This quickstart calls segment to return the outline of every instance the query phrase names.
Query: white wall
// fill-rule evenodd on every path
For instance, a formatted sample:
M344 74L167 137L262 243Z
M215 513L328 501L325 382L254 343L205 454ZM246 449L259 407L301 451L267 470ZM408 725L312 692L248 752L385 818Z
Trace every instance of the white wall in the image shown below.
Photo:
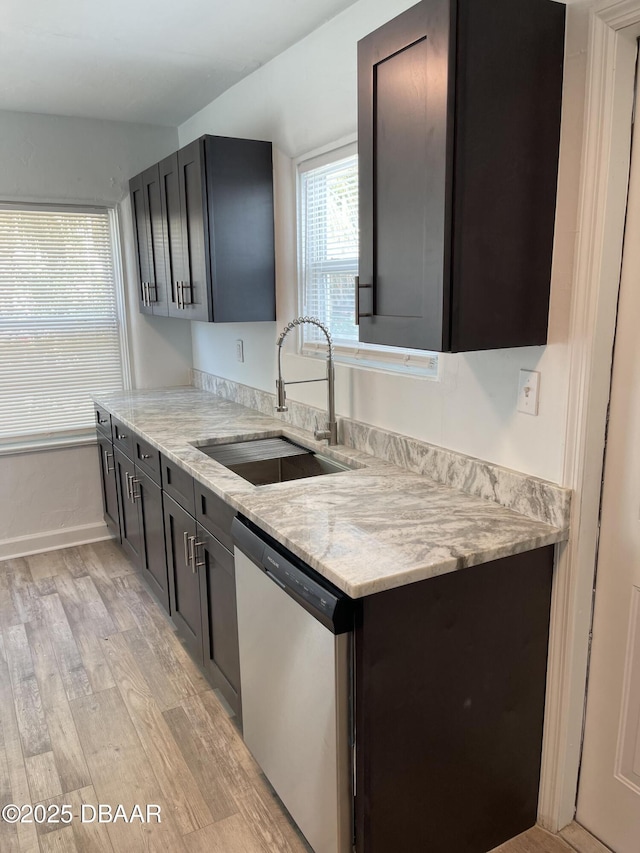
M549 343L548 347L441 356L441 381L435 382L343 367L337 370L337 412L558 482L562 475L568 375L567 342L576 217L586 59L588 5L574 1L569 8L557 222L551 297ZM267 390L274 389L276 331L296 314L295 203L291 159L356 132L356 40L413 4L414 0L361 0L235 86L178 128L181 146L206 132L269 139L275 143L277 288L278 324L193 325L193 367ZM518 368L542 371L539 417L516 413ZM306 378L318 374L319 365L292 353L283 359L285 379ZM323 385L291 387L290 397L317 405L324 405ZM234 341L239 337L245 340L245 364L236 363Z
M131 349L132 377L135 387L147 387L187 383L191 359L190 324L144 317L137 312L135 271L128 200L128 179L177 148L176 129L93 120L7 112L0 112L0 200L80 202L120 206L121 231L125 238L123 260L128 304L127 319ZM104 533L96 449L92 446L0 457L0 557L89 538Z

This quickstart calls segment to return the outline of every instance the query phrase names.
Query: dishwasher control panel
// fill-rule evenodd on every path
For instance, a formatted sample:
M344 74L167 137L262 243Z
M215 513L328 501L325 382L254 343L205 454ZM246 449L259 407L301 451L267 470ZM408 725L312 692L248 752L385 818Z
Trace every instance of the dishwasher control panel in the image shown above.
M240 516L233 521L232 534L236 546L242 551L279 586L317 619L336 635L353 629L353 601L343 592L334 587L311 568L290 552L282 553L286 550L253 524Z

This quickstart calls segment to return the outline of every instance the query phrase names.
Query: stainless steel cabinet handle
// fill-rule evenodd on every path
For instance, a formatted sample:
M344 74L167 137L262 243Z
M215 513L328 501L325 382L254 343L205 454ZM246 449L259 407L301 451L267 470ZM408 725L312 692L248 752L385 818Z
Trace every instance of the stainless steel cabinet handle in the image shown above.
M203 541L199 541L194 537L193 549L194 561L196 569L205 566L206 562L203 554L203 559L199 560L198 559L197 547L205 546L206 543Z
M140 497L140 493L135 491L134 486L139 484L140 480L134 476L131 476L131 499L134 504Z
M373 289L373 285L371 283L367 284L360 284L360 276L355 276L355 324L359 326L359 319L362 317L370 317L374 315L371 313L360 313L360 304L359 293L360 289Z
M183 534L184 557L186 566L189 566L191 562L190 556L189 539L189 535L186 530Z
M98 423L100 424L104 424L108 423L108 418L101 419L103 418L98 417Z
M128 436L127 435L122 433L116 432L116 438L119 440L126 440Z
M180 281L176 281L177 295L177 307L182 310L184 309L184 282Z
M156 303L158 301L157 294L157 284L154 282L147 282L147 294L148 304L150 308L152 302ZM153 299L151 296L151 290L155 291L154 292Z
M188 547L190 558L190 562L193 574L195 574L197 570L196 565L194 549L195 536L188 536Z
M142 282L142 297L143 305L146 306L148 305L148 299L147 282Z
M130 476L129 474L125 474L127 486L127 495L130 500L131 498L131 487Z
M140 455L141 460L142 459L150 459L152 458L152 454L146 454L144 453Z
M114 456L114 454L109 452L105 450L104 452L104 456L106 468L106 472L109 473L115 470L115 466L111 467L109 465L109 458L110 456L112 460Z

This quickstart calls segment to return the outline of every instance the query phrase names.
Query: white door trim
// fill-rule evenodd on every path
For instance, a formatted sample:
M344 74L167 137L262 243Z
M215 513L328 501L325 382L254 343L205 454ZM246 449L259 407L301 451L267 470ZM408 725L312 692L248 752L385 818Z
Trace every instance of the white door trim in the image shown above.
M607 0L596 5L591 17L576 261L570 331L570 381L564 483L574 490L570 542L559 551L552 607L547 700L538 821L554 833L574 819L581 749L597 542L604 445L627 196L637 36L640 32L640 0Z

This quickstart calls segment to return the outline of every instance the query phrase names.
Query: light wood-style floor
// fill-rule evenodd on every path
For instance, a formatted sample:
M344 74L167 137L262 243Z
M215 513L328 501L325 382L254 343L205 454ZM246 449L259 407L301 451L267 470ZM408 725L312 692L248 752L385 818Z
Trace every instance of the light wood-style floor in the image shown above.
M0 819L0 853L111 853L134 853L139 850L172 853L298 853L310 850L244 745L231 717L178 640L172 624L116 545L106 542L0 563L0 804L72 804L75 818L70 825L9 824ZM162 823L81 823L77 817L83 804L123 804L128 814L134 806L160 805ZM575 848L537 828L498 848L499 853L568 853Z

